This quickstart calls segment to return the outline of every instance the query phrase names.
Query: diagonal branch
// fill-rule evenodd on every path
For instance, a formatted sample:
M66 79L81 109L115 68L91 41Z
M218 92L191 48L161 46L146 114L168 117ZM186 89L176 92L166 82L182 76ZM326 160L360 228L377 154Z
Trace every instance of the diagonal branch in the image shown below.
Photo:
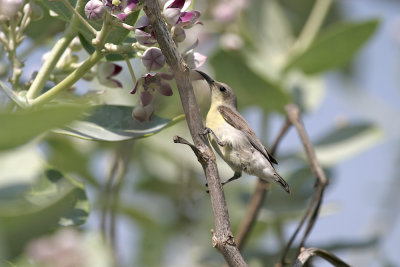
M161 16L159 4L157 0L144 0L144 11L152 24L156 38L169 66L175 77L187 123L195 146L202 155L202 159L201 163L207 180L215 222L215 231L212 238L213 246L217 248L230 266L247 266L233 239L227 207L222 187L218 173L215 156L206 138L200 135L204 128L189 76L190 71L184 62L173 41Z
M300 267L305 266L307 261L311 258L315 256L317 256L321 257L332 264L333 265L339 267L350 267L350 265L349 265L333 254L328 251L322 249L314 248L310 248L304 249L306 248L301 248L301 252L297 258L293 266L294 267Z
M286 262L286 257L292 245L295 238L305 222L307 217L309 218L305 232L300 243L299 250L300 254L300 249L304 244L314 225L318 216L322 202L323 194L325 189L328 184L328 180L322 168L317 159L315 152L311 143L308 137L305 129L301 119L300 112L299 108L296 105L292 104L286 107L286 111L288 116L288 119L291 123L296 129L303 145L312 171L316 178L316 184L315 182L316 189L311 202L296 229L294 233L290 239L285 249L281 258L280 264L283 266ZM310 213L312 215L309 217Z

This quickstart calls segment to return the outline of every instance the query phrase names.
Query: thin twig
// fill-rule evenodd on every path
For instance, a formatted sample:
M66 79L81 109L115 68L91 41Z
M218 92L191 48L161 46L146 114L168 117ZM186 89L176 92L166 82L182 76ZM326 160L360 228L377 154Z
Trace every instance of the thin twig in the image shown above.
M117 152L119 155L119 169L118 174L115 178L114 182L112 186L112 201L110 207L110 222L109 228L110 243L115 253L117 250L116 225L116 219L120 198L120 194L122 187L125 175L126 175L128 163L131 157L134 141L121 142L121 146ZM115 266L118 266L117 255L114 253L115 259Z
M133 84L136 84L137 80L132 66L130 62L129 57L125 54L124 53L123 57L128 67L128 69L130 73L132 78Z
M118 148L116 149L109 175L108 175L106 184L102 195L104 199L101 214L101 230L104 240L108 242L112 250L113 254L114 266L118 266L117 258L116 253L117 249L116 244L117 244L116 235L116 218L119 202L119 196L122 186L124 177L126 173L128 162L130 158L131 153L133 146L133 141L128 141L126 142L122 142Z
M65 0L61 0L63 3L76 17L86 28L96 36L98 32L92 25L90 25L88 21L84 19L78 11L71 5L69 1Z
M295 238L305 222L310 213L312 213L308 221L307 227L305 232L300 242L300 246L303 246L313 227L315 223L319 213L322 202L323 193L325 189L328 184L328 180L322 168L317 159L315 152L311 143L308 137L305 129L301 119L300 112L299 108L295 104L291 104L286 107L287 116L290 122L296 129L303 145L312 171L316 178L316 190L310 203L306 211L298 225L295 231L291 237L285 249L281 258L280 263L282 266L286 264L286 258Z
M316 248L303 248L302 247L301 252L297 258L295 263L294 263L293 267L301 267L305 265L305 264L311 257L318 256L326 260L332 264L333 265L339 267L350 267L350 265L349 265L333 254L328 251L322 249Z
M112 23L112 25L121 27L130 31L134 31L135 29L135 27L125 23L123 23L117 20L113 20Z
M298 224L298 225L295 230L288 242L282 254L281 260L280 262L283 267L288 262L286 261L286 257L289 252L294 240L302 227L304 223L313 209L313 205L310 204L307 208L301 219ZM314 194L311 203L315 203L317 198L317 196L318 195Z
M108 214L111 201L111 197L112 185L115 179L116 174L117 174L119 162L119 153L115 153L112 163L112 165L108 176L107 177L106 184L102 195L103 201L101 216L101 226L100 224L102 234L105 241L108 237L107 230L107 214Z
M248 236L254 225L256 221L261 207L268 192L270 188L270 184L259 178L255 190L251 198L247 207L247 211L239 227L238 231L236 235L236 243L239 249L242 250L244 246ZM286 133L289 129L291 124L287 119L274 143L271 147L271 154L274 155L280 142Z
M227 263L231 266L247 266L234 241L226 202L217 167L215 156L208 141L205 137L199 134L205 130L195 97L192 85L189 76L190 70L184 62L162 18L158 1L154 0L144 0L144 10L153 27L156 39L162 51L171 70L174 74L186 119L194 144L201 153L203 159L201 163L207 180L211 201L214 216L215 228L212 238L212 243L224 257Z

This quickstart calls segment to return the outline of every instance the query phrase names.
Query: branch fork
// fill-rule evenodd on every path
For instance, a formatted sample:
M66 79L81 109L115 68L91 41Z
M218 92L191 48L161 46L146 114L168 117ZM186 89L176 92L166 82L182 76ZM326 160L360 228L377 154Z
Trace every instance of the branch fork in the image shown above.
M176 134L173 138L174 143L178 143L182 144L187 145L192 149L196 156L198 160L201 164L203 167L210 159L210 155L205 151L198 148L185 139L177 135Z
M222 239L217 237L216 233L212 230L211 229L212 235L212 243L213 247L218 249L222 247L227 245L232 246L236 246L233 235L229 235L225 237Z

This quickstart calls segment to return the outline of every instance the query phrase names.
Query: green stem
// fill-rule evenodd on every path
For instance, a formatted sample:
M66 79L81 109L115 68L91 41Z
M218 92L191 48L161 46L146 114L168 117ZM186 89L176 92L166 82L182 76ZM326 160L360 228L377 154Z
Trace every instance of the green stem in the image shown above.
M67 0L62 0L62 1L67 8L70 9L70 10L81 23L86 27L95 35L97 34L97 30L90 25L80 14Z
M50 75L62 55L76 35L78 33L72 28L74 27L69 27L66 34L59 40L58 40L46 61L44 63L28 91L26 95L28 99L32 99L38 96L49 78Z
M77 33L73 26L69 26L64 36L59 40L57 42L51 51L49 56L40 69L35 79L29 89L27 93L27 98L32 99L38 96L44 87L45 84L48 80L51 73L55 67L60 58Z
M101 30L97 33L95 40L92 41L92 44L96 46L98 48L103 49L107 38L110 32L110 31L112 24L112 16L108 11L107 13L106 11L105 16Z
M41 105L53 99L61 92L69 88L74 84L101 59L105 55L99 51L95 51L83 64L69 75L62 81L48 91L33 100L30 101L30 106L36 106Z
M315 3L306 23L293 47L296 52L301 51L307 48L311 43L314 39L320 29L325 18L333 1L334 0L317 0Z
M20 27L17 33L17 38L18 40L22 38L23 36L23 34L26 28L29 24L31 20L30 15L31 17L32 12L32 8L34 3L34 0L30 0L29 3L29 7L28 12L24 13L23 17L20 24Z
M27 99L33 99L38 96L44 87L45 84L48 80L51 73L55 67L60 58L70 43L73 39L78 33L77 29L79 28L79 18L75 15L73 15L70 23L62 38L56 43L51 52L48 59L44 63L32 84L29 89L27 93ZM78 0L75 7L79 10L85 6L83 0Z
M111 23L115 26L118 26L126 29L130 31L134 31L135 29L135 27L127 24L125 23L123 23L117 20L115 20Z
M21 100L17 94L14 91L1 81L0 82L0 87L7 96L16 104L20 107L22 108L26 108L27 106L27 104Z
M127 65L133 81L133 84L136 84L137 79L136 78L134 71L129 59L126 55L127 54L123 55L124 58Z
M73 39L77 34L76 26L77 20L73 18L71 23L68 27L63 37L59 40L57 42L50 53L49 57L46 60L43 65L40 69L35 79L29 89L27 93L27 98L32 99L38 96L44 87L45 84L48 80L51 73L55 67L64 52Z
M69 88L81 78L105 55L101 50L103 47L107 37L110 32L111 20L111 16L107 11L102 28L97 34L95 41L97 49L85 62L62 81L45 93L39 96L40 93L56 64L68 45L77 34L77 29L80 21L78 16L74 15L67 31L63 38L56 44L57 48L55 47L52 52L49 60L45 62L39 73L28 92L27 96L30 106L34 106L41 105L51 100L64 90ZM78 0L76 6L79 11L82 7L83 9L84 3L82 0Z
M8 55L12 68L12 76L10 80L11 83L14 90L18 90L19 88L19 80L22 73L22 64L19 60L16 53L17 46L18 46L16 34L16 21L14 21L18 18L12 18L11 20L10 18L9 35L9 46Z

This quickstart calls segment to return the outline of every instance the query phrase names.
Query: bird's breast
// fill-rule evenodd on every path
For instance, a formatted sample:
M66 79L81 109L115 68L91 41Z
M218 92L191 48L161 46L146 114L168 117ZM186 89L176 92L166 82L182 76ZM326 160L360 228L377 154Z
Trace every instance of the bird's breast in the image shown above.
M219 140L225 144L224 146L218 145L213 136L209 135L211 143L218 154L230 165L232 169L241 171L246 169L248 165L254 150L247 138L245 134L228 123L225 120L222 116L218 111L214 112L211 109L207 116L206 126L212 130Z

